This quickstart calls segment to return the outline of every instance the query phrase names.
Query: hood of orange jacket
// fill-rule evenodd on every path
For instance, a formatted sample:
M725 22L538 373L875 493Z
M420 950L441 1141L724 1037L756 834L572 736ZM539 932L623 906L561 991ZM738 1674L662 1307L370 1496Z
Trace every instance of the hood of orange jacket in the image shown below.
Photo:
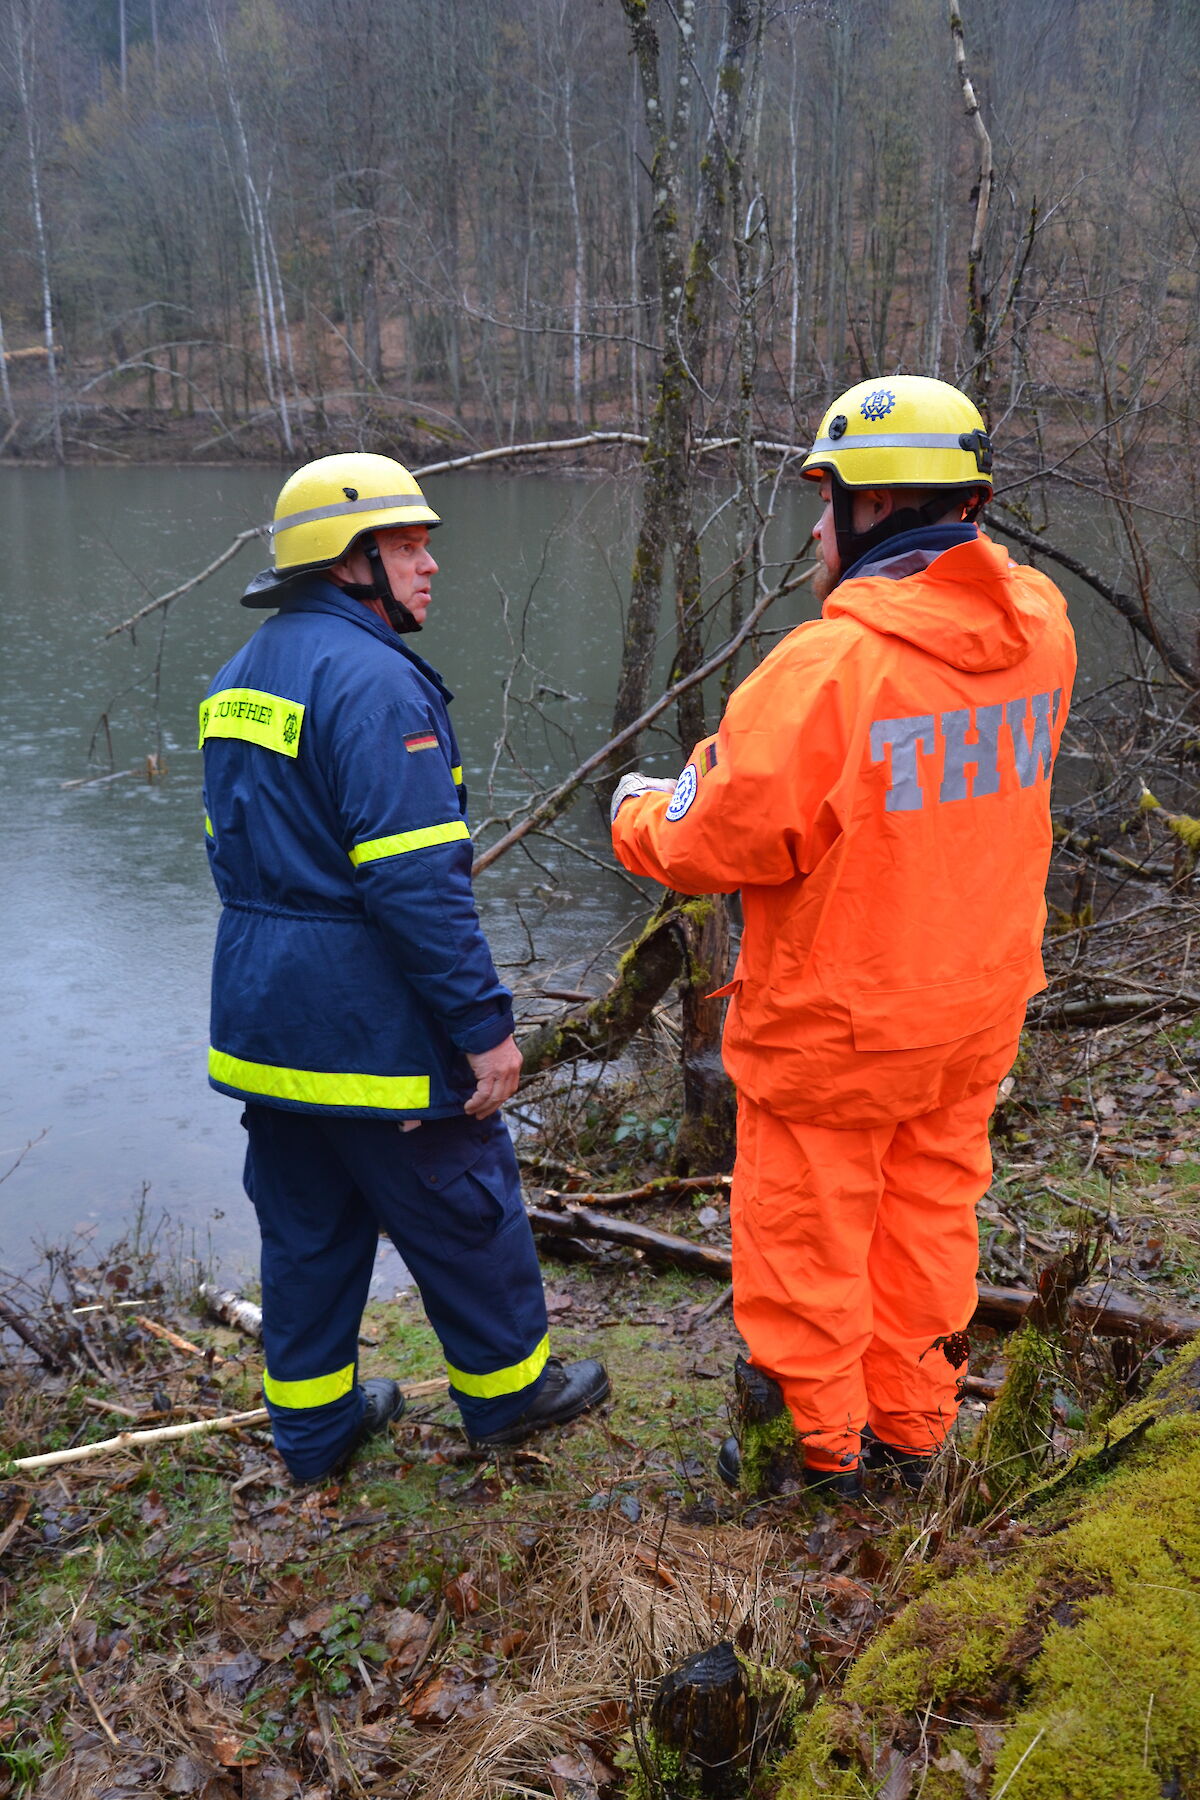
M1013 582L1009 574L1013 566L1005 549L980 534L975 541L952 546L919 570L904 567L921 553L911 550L875 562L834 590L823 606L823 619L853 618L874 631L906 641L964 673L1009 669L1027 657L1057 609L1045 591ZM920 572L919 581L904 578Z

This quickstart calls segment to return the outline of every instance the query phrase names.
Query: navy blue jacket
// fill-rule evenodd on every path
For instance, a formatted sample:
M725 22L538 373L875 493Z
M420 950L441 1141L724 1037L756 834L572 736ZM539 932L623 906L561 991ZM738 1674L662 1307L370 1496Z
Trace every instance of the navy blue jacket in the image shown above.
M499 980L474 907L465 787L447 705L451 696L435 672L361 603L318 575L302 584L217 675L200 710L207 840L212 872L223 906L214 956L209 1074L213 1087L242 1099L316 1113L435 1117L459 1114L476 1085L465 1057L500 1044L513 1030L510 993Z

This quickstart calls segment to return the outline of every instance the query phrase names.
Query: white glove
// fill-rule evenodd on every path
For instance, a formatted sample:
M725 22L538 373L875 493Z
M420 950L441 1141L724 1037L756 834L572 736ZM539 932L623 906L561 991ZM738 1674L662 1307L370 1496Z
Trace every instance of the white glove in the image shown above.
M677 780L647 777L639 773L631 772L622 777L613 795L610 811L610 821L615 822L619 810L624 801L650 791L673 793L677 784Z

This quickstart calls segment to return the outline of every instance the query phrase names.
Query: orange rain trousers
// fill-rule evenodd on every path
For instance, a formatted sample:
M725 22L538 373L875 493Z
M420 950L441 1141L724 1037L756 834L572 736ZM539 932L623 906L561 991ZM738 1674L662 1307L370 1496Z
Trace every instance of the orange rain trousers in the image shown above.
M992 1167L987 1127L997 1091L993 1086L911 1121L839 1130L780 1116L739 1094L738 1145L731 1204L735 1320L755 1363L780 1382L810 1467L835 1470L857 1463L864 1422L885 1443L921 1455L936 1452L956 1418L957 1373L934 1340L965 1329L975 1309L978 1239L975 1206L989 1184Z

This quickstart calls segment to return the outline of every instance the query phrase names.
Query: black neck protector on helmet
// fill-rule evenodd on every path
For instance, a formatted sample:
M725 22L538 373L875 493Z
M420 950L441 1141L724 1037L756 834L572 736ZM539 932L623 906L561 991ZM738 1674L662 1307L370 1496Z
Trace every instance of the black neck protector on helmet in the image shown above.
M422 629L420 622L393 594L377 541L373 532L365 532L355 541L367 557L373 578L371 584L355 583L341 583L343 591L353 598L363 601L381 600L390 627L399 635L416 633Z
M831 493L837 550L843 574L870 550L894 536L942 521L956 503L957 491L951 489L938 493L919 507L909 506L897 509L865 531L856 531L853 521L853 507L856 490L846 487L834 471L830 469ZM988 497L978 489L966 500L960 501L964 522L974 522Z

